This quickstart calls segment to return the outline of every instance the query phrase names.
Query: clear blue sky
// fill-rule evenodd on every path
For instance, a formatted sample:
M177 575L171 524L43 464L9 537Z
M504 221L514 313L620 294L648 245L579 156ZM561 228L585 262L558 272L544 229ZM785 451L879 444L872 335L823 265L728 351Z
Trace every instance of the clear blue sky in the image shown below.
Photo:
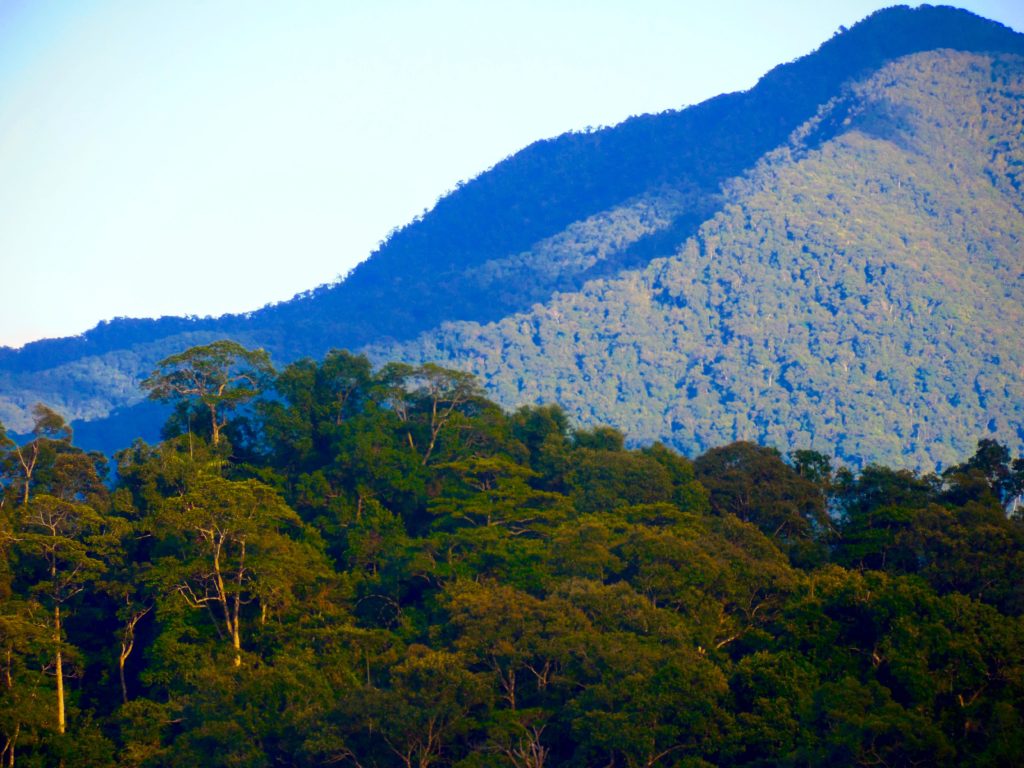
M112 316L207 315L250 310L335 279L365 258L388 232L434 204L441 194L533 141L588 126L612 125L631 115L685 106L724 92L749 88L772 66L802 55L886 3L868 0L586 1L395 0L266 2L0 0L0 344L17 346L35 338L77 334ZM1023 0L974 0L961 6L1024 31Z

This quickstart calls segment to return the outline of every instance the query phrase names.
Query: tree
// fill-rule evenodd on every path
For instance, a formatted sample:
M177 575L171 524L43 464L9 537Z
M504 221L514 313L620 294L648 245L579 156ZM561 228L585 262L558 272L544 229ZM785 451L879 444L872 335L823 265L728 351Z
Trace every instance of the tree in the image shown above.
M140 385L149 392L150 399L165 401L197 401L209 411L212 444L219 445L221 429L228 423L226 413L249 401L257 395L273 371L268 354L262 349L250 350L231 340L221 340L208 345L195 347L160 361L157 368Z
M825 509L825 500L817 485L784 463L777 450L742 441L708 451L696 460L694 466L699 480L709 490L712 509L719 514L730 513L759 527L763 532L783 542L811 538L829 525Z
M51 635L46 610L37 601L18 594L14 589L12 568L13 550L20 540L19 514L25 511L24 507L5 509L0 503L0 766L12 768L16 752L25 741L32 741L34 735L52 728L52 716L41 691L49 686L45 673L52 652Z
M153 577L167 593L176 593L188 607L208 612L214 620L217 633L230 643L234 666L242 666L243 607L255 603L259 605L259 622L264 623L270 614L291 602L296 584L313 578L315 554L305 544L290 537L287 532L302 530L302 522L272 489L254 480L232 481L216 476L200 475L181 496L167 500L152 522L154 533L164 538L169 552L155 561Z
M654 459L668 471L673 488L672 503L681 510L689 511L706 510L708 506L708 495L706 489L697 481L693 463L684 457L660 443L655 443L641 450L644 456Z
M672 472L655 456L615 448L617 433L613 430L599 429L594 431L609 448L578 447L572 452L566 478L570 494L578 511L585 512L609 511L631 505L673 501L674 494Z
M789 454L791 466L802 476L826 489L830 482L833 472L831 461L825 454L816 451L805 449L792 450Z
M570 424L568 415L557 405L542 406L522 406L509 419L513 438L521 442L529 452L529 466L541 474L538 485L548 490L566 492L565 474L569 466L569 457L571 446L569 438Z
M316 371L314 394L316 395L315 404L320 408L319 419L339 425L360 408L362 399L367 395L372 385L373 377L371 363L365 355L354 355L346 350L330 350Z
M583 751L591 757L590 765L623 765L627 768L653 768L660 765L679 765L681 756L706 754L719 738L719 732L726 717L720 702L726 692L726 683L722 674L706 657L692 649L675 648L671 654L652 642L640 640L631 645L628 652L609 634L594 637L591 641L595 647L588 649L602 669L600 680L586 688L570 706L574 731Z
M443 368L431 363L416 367L401 363L389 363L381 369L377 377L378 389L383 401L406 426L406 437L411 450L420 453L412 427L418 427L422 448L421 465L426 466L434 452L441 434L457 417L468 404L480 399L482 390L472 374Z
M1009 449L993 439L980 439L975 455L965 463L953 466L941 474L947 486L945 499L961 504L972 499L980 500L987 494L991 494L1004 508L1018 501L1024 490L1024 459L1011 460Z
M425 400L429 407L429 437L422 462L426 466L434 450L441 431L447 426L459 409L469 402L481 396L481 388L472 374L442 368L428 362L420 367L417 372L420 383L418 394Z
M491 747L511 764L512 768L544 768L552 749L541 740L551 717L551 712L538 708L531 709L493 711L491 721L488 725L488 736Z
M37 734L52 729L52 711L47 704L47 696L43 693L50 686L45 673L52 651L51 635L45 610L36 601L20 599L4 593L0 606L0 765L11 768L15 765L15 755L21 744L32 739Z
M331 350L320 364L307 358L286 366L275 379L273 388L279 397L261 399L258 404L264 440L272 461L281 469L309 468L330 463L335 457L335 443L350 420L363 412L374 385L371 363L364 355L355 355L343 350Z
M347 529L345 553L352 567L369 573L375 577L382 563L401 552L407 541L406 533L401 518L395 515L372 497L363 501L357 513L357 518Z
M29 501L33 479L40 467L53 461L56 453L69 447L72 434L71 429L60 415L44 404L38 403L33 406L34 424L32 432L34 439L22 446L13 442L0 425L0 448L6 448L8 452L4 464L4 473L9 477L8 482L20 487L23 505Z
M39 495L21 508L19 524L15 537L23 562L26 579L33 582L31 589L51 610L54 669L56 684L56 724L58 733L64 734L66 726L64 682L64 628L61 609L105 570L105 562L98 556L97 547L105 526L102 516L89 506L48 495Z
M119 646L118 659L118 672L123 704L127 704L129 700L126 665L136 646L136 631L141 621L153 610L154 602L146 584L144 576L148 566L148 545L150 538L138 519L137 511L131 506L131 496L126 489L120 489L111 496L111 544L116 539L116 546L112 548L114 556L109 559L107 572L99 587L117 606Z
M528 482L538 475L531 470L502 457L473 457L437 466L458 480L449 495L440 496L430 501L430 511L441 518L443 523L459 523L474 526L504 526L512 535L519 535L554 524L566 516L569 510L568 499L560 494L532 489Z
M486 704L488 691L485 678L466 669L465 660L459 655L414 644L408 648L404 658L392 668L390 689L367 691L360 714L380 736L403 768L426 768L439 762L454 740L470 731L476 724L476 712Z
M846 468L842 468L837 472L833 488L833 501L841 518L865 514L884 506L896 506L919 509L924 507L936 498L936 478L932 476L920 476L907 469L896 470L870 463L856 476Z
M497 688L499 700L510 710L543 705L547 693L570 658L574 640L590 630L583 615L567 601L559 598L539 599L523 591L497 582L463 580L450 582L445 588L445 605L449 616L448 625L457 632L454 642L455 647L478 665L487 669Z

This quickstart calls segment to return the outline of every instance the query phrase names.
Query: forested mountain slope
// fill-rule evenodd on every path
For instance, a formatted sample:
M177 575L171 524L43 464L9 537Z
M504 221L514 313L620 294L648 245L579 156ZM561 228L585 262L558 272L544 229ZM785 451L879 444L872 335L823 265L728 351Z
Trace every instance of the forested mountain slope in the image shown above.
M559 402L584 423L611 422L638 439L662 439L691 454L740 438L789 448L811 446L856 463L866 456L926 468L951 463L981 435L997 435L1019 447L1024 438L1024 351L1019 340L1024 300L1024 59L1016 56L985 56L944 50L902 58L848 90L797 131L789 144L769 154L748 177L729 186L725 206L671 257L652 261L646 268L591 282L585 288L490 325L451 323L411 344L380 346L382 356L449 360L478 373L503 403Z
M19 350L0 349L0 420L16 431L29 429L31 404L43 400L71 419L96 420L141 401L138 383L161 358L193 345L228 336L248 346L266 346L278 363L336 348L408 341L449 321L492 322L550 300L555 293L579 291L590 279L611 277L676 251L735 194L735 181L840 93L845 83L868 77L889 61L909 53L938 49L1024 53L1024 36L963 11L925 6L912 10L904 6L881 11L826 42L817 52L771 70L751 91L721 96L687 109L632 118L615 127L538 141L442 198L432 211L400 230L343 281L250 314L201 319L114 320L75 338L40 341ZM126 413L115 418L148 421L150 432L160 420ZM636 425L644 435L655 434L649 423ZM130 431L146 433L146 425L136 421ZM971 242L971 248L986 249L984 242Z

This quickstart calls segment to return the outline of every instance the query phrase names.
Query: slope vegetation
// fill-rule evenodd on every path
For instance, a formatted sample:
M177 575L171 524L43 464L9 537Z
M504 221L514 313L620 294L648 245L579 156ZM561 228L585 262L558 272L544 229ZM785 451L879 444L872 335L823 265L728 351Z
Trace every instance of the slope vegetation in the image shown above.
M1018 335L1024 315L1024 194L1024 58L939 51L902 58L844 92L794 134L789 144L767 156L748 177L729 186L726 205L672 256L604 280L493 324L452 323L409 344L378 347L379 355L448 360L480 374L502 403L560 402L584 423L611 422L637 439L663 439L692 454L740 438L786 447L814 447L856 463L864 456L922 467L947 464L966 451L978 435L995 434L1018 446L1024 441L1024 355Z

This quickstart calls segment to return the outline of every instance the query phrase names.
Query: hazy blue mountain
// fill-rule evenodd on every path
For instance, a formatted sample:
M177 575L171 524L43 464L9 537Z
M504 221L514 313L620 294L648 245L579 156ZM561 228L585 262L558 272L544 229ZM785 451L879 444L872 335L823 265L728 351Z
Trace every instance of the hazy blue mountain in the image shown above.
M692 247L709 225L730 212L746 174L827 108L802 141L806 151L815 151L846 132L848 115L859 108L850 84L867 81L890 62L912 53L937 50L1024 54L1024 35L952 7L884 9L825 43L815 53L773 69L750 91L725 95L686 109L632 118L615 127L536 142L441 199L432 211L401 229L343 281L248 314L201 319L113 320L78 337L37 342L18 350L0 349L0 419L14 429L26 429L30 404L42 399L74 420L95 420L122 408L120 419L130 419L141 396L137 384L160 358L194 344L228 336L250 346L265 346L279 363L303 355L319 356L332 347L395 349L454 360L489 371L491 362L467 363L469 352L451 349L452 332L432 333L445 323L507 324L535 305L553 306L573 294L584 302L596 281L631 280L654 260ZM648 417L635 425L613 418L637 439L665 433ZM685 451L687 439L716 439L717 434L681 429L670 432ZM497 394L510 404L530 398L494 382ZM983 253L988 243L971 241L964 246ZM662 419L665 401L657 401L656 420ZM636 411L653 404L637 401ZM978 166L970 157L964 167Z
M850 461L875 460L932 468L956 462L982 436L1024 447L1024 349L1019 338L1024 316L1024 58L937 51L904 57L852 86L724 193L724 206L671 256L602 280L491 324L448 323L410 343L377 345L379 358L440 359L478 373L498 399L505 403L560 402L582 423L612 423L640 440L660 439L694 454L734 440L752 440L784 448L811 447Z

